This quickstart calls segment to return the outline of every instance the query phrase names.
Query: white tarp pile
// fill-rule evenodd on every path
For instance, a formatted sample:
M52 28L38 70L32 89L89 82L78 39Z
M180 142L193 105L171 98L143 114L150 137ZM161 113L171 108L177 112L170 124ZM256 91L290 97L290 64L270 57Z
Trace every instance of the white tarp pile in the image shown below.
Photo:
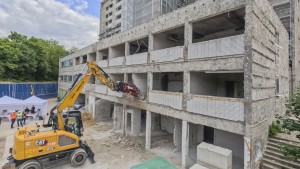
M9 97L10 96L4 96L0 98L0 117L2 117L10 119L10 113L17 110L23 112L27 106L30 110L33 105L35 106L35 113L33 114L29 113L28 115L34 118L38 116L43 116L47 114L48 105L48 101L43 99L41 99L35 96L32 96L24 100L21 100Z

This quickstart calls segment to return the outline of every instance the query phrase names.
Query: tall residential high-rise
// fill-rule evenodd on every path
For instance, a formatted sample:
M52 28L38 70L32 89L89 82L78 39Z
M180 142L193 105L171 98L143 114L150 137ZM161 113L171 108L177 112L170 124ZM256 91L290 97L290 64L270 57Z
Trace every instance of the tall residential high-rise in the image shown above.
M166 14L170 12L186 5L194 2L196 0L133 0L104 0L101 4L101 12L99 36L100 40L104 38L109 37L115 34L126 30L138 25L148 22L153 19L161 15Z

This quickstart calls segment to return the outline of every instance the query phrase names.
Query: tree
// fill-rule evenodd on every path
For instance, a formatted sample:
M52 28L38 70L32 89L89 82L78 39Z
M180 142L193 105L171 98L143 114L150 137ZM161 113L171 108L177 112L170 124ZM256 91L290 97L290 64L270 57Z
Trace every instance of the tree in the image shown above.
M11 81L50 81L57 80L59 64L59 58L68 54L64 47L54 40L45 40L40 38L32 37L29 38L16 32L12 32L7 38L0 38L0 80Z
M69 54L73 53L79 49L77 48L73 46L74 47L72 47L68 50Z

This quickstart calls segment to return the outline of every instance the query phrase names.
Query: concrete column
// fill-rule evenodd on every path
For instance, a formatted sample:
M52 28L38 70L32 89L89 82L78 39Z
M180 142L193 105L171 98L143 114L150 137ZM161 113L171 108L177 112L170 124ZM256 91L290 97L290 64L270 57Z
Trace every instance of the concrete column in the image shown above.
M149 42L148 47L148 52L150 52L154 50L154 35L150 33L149 34L149 39L148 37L149 41L148 44Z
M151 119L152 119L151 116L152 113L149 111L147 111L146 114L146 136L145 140L146 138L145 143L146 143L145 146L148 151L151 147L151 122L152 124Z
M148 90L147 88L148 92L153 89L153 73L152 72L148 72L148 85L147 86Z
M125 42L125 56L129 56L130 54L130 43L129 42Z
M182 168L185 169L187 168L187 164L189 157L189 124L188 122L183 120L182 123Z
M173 140L175 147L174 152L177 152L181 150L182 143L181 145L182 137L182 120L178 119L175 119L174 122L174 129Z
M100 51L97 50L96 53L96 62L101 61L99 60L103 60L100 58Z
M125 67L126 63L126 58L128 57L125 57L130 55L130 43L129 42L125 42L125 55L123 64Z
M136 108L133 108L133 111L131 115L131 134L136 135L136 137L139 132L140 134L141 129L141 110Z
M193 28L192 24L187 21L185 22L184 31L184 49L185 47L184 54L184 60L186 61L188 58L188 52L187 54L188 49L188 45L192 43L193 37Z
M121 104L115 103L114 106L113 118L114 130L118 130L122 129L122 124L123 116L122 112L123 114L123 105Z
M91 56L89 52L87 55L87 61L91 61Z
M109 47L108 50L108 59L111 59L112 57L112 52L113 54L112 49L112 47Z
M83 60L83 56L80 56L79 63L82 64Z
M191 85L190 82L191 84L190 76L190 72L188 71L184 71L183 74L183 93L184 93L182 101L183 109L184 110L188 109L187 108L187 105L188 95L190 92Z
M126 73L124 73L124 82L126 82L127 84L128 80L128 74Z
M251 143L249 138L244 137L244 169L249 169L251 168L249 164L250 164L251 158Z
M89 101L88 112L92 113L93 118L94 120L95 114L95 102L96 98L92 96L89 96Z
M145 95L149 96L150 89L151 91L153 88L153 73L152 72L148 72L147 77L147 94ZM147 97L148 102L149 101L149 97Z
M127 107L124 103L123 105L123 118L122 122L123 120L122 127L122 135L126 135L127 121Z

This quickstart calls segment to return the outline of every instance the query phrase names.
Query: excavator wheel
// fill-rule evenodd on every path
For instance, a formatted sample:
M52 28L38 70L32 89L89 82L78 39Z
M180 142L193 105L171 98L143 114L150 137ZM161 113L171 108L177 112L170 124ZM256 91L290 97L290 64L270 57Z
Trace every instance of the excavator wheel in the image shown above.
M23 164L18 167L18 169L42 169L41 164L40 166L40 162L39 164L36 160L29 160L23 163Z
M77 167L83 165L87 158L87 154L85 150L81 148L77 149L72 153L70 158L70 162L72 166Z

